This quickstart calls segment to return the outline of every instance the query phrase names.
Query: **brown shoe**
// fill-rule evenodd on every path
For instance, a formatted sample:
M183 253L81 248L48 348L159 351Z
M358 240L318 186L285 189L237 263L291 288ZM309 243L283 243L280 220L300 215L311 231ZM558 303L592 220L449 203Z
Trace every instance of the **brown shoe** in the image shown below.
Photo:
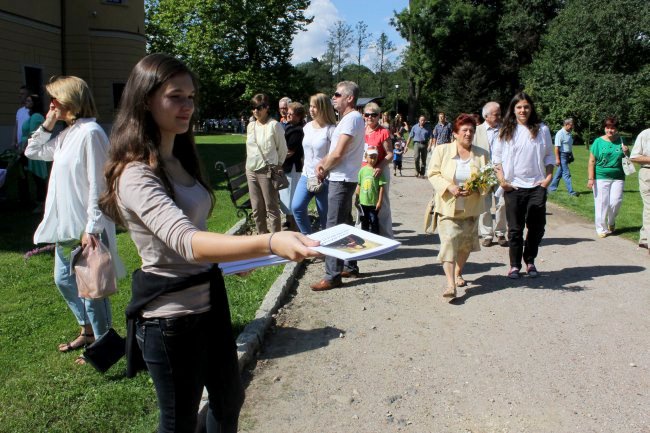
M503 236L498 236L497 238L497 242L499 246L505 247L509 246L508 240Z
M646 243L640 243L638 244L639 248L646 249L648 249L648 244Z
M323 291L330 290L334 288L341 287L343 282L339 281L332 281L324 279L323 279L317 283L314 283L310 285L311 290L314 291Z
M360 273L357 271L342 271L341 273L341 277L344 278L358 278L360 277Z
M481 245L484 247L490 247L492 243L492 239L490 238L485 238L481 241Z

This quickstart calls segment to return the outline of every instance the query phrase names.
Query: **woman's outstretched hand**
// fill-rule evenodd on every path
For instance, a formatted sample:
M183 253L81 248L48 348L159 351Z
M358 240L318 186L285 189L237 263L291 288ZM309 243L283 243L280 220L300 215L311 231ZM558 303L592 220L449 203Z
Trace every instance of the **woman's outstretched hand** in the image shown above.
M321 254L309 248L319 246L320 242L311 239L301 233L288 231L274 233L269 244L272 253L287 259L294 261L301 261L306 258L311 257L319 257Z

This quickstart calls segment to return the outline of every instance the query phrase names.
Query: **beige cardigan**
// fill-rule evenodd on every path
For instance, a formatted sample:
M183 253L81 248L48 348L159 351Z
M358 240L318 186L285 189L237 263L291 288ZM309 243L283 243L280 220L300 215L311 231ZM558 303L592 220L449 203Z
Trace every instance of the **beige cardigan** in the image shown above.
M453 158L458 155L456 140L451 143L436 146L433 152L430 162L428 172L428 177L435 191L435 212L450 217L454 217L456 209L456 199L447 189L453 182L456 169L456 162ZM464 217L471 217L480 215L484 210L484 198L477 192L465 197L464 213ZM485 150L476 146L472 146L470 150L470 169L472 173L478 172L481 168L489 163L489 153Z

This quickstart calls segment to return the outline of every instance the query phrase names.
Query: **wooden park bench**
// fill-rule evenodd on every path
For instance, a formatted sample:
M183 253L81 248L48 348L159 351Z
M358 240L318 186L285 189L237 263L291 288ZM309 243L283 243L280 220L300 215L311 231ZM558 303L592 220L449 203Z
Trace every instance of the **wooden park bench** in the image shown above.
M226 168L225 162L217 161L214 168L219 172L223 174L226 181L226 186L233 204L237 211L237 216L241 218L246 218L247 222L251 219L251 204L248 195L249 192L246 175L245 162L240 163Z

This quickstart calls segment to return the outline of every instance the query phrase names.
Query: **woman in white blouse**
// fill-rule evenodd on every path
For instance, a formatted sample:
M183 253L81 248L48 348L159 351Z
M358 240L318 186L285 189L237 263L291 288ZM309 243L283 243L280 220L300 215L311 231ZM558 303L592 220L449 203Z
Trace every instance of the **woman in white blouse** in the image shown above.
M320 226L323 230L326 225L328 206L328 181L324 180L320 185L320 189L314 193L315 186L310 187L313 191L308 191L308 183L315 185L319 184L319 179L316 175L315 168L318 164L329 152L332 134L336 126L336 118L330 97L322 93L318 93L310 98L309 112L313 120L303 127L304 136L303 140L304 162L302 174L293 196L292 209L296 223L301 233L308 234L312 232L311 224L308 211L308 205L312 198L315 197Z
M281 217L279 203L279 192L273 187L269 165L282 166L288 151L285 138L284 130L279 122L269 116L269 100L266 94L257 94L250 100L253 107L253 114L256 120L248 124L246 147L247 154L246 163L246 171L252 210L252 215L255 222L258 234L274 233L281 231Z
M56 284L81 328L80 334L72 341L59 345L59 351L65 352L81 348L105 334L111 326L111 306L109 299L89 300L79 298L75 276L70 274L70 252L77 245L95 245L100 239L109 245L119 276L123 275L124 271L117 255L114 223L104 215L98 206L99 195L105 190L103 170L108 150L108 138L95 119L97 112L91 92L84 80L73 76L60 76L52 79L46 88L51 100L45 120L29 140L25 153L28 158L36 160L53 161L43 218L34 235L34 243L56 243L54 274ZM54 138L50 137L56 121L64 121L68 127ZM80 356L76 362L80 364L85 362Z

